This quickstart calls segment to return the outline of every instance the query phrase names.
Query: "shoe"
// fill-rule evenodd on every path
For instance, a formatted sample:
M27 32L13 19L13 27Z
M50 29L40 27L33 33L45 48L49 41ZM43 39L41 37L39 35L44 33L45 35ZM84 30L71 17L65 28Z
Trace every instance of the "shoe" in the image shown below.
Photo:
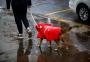
M27 30L28 36L30 39L32 37L32 33L30 28L28 26Z
M17 37L17 39L23 39L23 35L22 34L18 34Z

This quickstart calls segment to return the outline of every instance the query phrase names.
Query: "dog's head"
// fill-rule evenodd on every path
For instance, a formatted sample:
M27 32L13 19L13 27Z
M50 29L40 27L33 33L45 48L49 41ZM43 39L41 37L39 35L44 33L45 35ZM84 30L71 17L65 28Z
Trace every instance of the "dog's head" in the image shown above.
M39 31L43 28L44 24L45 23L39 22L35 27L37 31Z

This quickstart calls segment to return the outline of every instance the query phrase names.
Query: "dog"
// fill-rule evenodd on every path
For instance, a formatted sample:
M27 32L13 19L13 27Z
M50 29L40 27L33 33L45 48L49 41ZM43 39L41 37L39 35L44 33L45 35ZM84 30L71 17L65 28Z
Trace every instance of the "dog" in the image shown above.
M40 47L42 43L43 39L46 39L49 44L48 47L51 47L51 44L53 40L56 42L56 45L58 49L60 46L60 42L59 42L61 37L60 36L62 32L61 33L62 29L61 27L55 27L51 24L45 24L41 22L39 22L35 27L38 32L37 34L37 38L41 39L40 40L40 44L39 42L38 47Z
M47 24L40 22L35 26L35 27L38 32L37 34L37 38L41 39L40 40L40 44L39 42L38 47L40 47L44 38L45 40L46 38L47 42L49 42L48 48L49 47L51 47L51 42L54 40L56 43L57 49L60 48L60 39L63 43L63 46L67 49L69 49L69 47L66 43L68 42L66 41L64 41L64 37L66 33L70 31L72 28L76 28L78 26L74 26L70 27L68 24L67 27L63 26L57 27L55 27L51 24Z

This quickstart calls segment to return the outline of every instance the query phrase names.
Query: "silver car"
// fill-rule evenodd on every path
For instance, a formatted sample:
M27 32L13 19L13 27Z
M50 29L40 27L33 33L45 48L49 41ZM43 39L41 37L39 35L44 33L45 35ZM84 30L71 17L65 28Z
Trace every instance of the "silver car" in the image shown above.
M69 2L69 6L72 10L78 14L79 19L83 22L90 22L90 0L70 0Z

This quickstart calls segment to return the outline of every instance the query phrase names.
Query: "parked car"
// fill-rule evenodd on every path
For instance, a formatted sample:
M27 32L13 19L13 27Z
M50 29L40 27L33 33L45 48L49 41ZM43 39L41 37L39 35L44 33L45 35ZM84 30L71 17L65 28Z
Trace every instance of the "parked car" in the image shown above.
M83 22L90 22L90 0L70 0L69 3L69 7L78 15L79 19Z

